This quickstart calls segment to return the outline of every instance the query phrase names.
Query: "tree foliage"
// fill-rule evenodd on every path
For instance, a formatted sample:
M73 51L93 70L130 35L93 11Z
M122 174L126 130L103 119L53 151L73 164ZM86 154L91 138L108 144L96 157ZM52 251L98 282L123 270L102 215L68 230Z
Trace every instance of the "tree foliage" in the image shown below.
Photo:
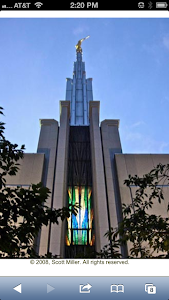
M63 220L70 216L70 212L77 214L77 206L64 207L60 209L51 209L45 204L50 193L50 190L42 185L42 183L36 184L32 184L29 189L25 189L19 186L12 188L6 185L6 175L15 176L19 168L19 159L23 159L25 146L23 144L19 150L17 144L13 144L7 140L4 135L5 123L0 122L0 257L13 258L36 256L33 246L34 240L43 224L47 226L49 222L58 224L59 220ZM0 106L0 114L3 115L3 108Z
M109 242L100 253L104 258L115 258L120 255L120 246L129 245L129 249L128 258L169 258L169 219L167 216L167 212L169 209L169 203L166 209L166 217L152 213L152 209L157 201L160 205L164 200L164 186L169 184L169 165L158 164L156 167L142 177L128 175L130 177L123 182L130 190L132 196L132 200L130 204L122 204L123 221L119 223L118 228L114 229L112 228L110 232L105 233L109 240ZM136 191L133 198L132 191L132 186L136 187ZM116 250L116 252L112 251Z

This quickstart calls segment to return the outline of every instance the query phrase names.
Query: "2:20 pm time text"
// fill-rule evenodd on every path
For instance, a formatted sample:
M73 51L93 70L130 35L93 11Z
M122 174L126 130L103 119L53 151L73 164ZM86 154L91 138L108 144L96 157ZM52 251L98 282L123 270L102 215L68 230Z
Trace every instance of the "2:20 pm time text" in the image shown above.
M70 8L73 9L98 9L98 2L85 2L87 3L83 2L71 2L70 4Z

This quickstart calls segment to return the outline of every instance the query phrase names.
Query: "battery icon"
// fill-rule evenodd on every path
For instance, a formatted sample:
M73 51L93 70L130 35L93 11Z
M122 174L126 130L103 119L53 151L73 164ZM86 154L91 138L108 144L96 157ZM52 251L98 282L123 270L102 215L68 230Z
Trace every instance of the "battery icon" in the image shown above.
M167 2L156 2L156 8L160 8L163 9L167 8L168 5Z

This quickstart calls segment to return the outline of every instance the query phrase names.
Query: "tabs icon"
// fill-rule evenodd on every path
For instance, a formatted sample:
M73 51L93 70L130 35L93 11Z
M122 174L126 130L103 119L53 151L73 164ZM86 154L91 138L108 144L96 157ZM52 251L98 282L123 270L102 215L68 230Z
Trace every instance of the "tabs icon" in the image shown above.
M145 292L147 292L149 294L156 294L156 286L155 286L152 284L145 284Z

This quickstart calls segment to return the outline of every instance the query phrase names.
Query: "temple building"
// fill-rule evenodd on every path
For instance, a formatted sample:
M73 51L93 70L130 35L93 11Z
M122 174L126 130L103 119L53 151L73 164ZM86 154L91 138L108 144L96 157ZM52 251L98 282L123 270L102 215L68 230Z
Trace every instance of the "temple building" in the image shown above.
M49 207L58 209L68 204L79 204L80 208L76 216L72 214L69 219L59 223L59 225L51 224L42 227L36 242L36 250L40 255L44 255L49 252L62 258L74 258L94 250L99 252L107 242L107 238L103 235L112 227L115 228L122 219L121 203L131 203L135 187L130 187L124 186L124 180L127 179L129 174L141 176L149 171L159 163L167 164L169 160L169 154L123 154L121 144L119 133L119 120L115 119L107 119L100 122L99 118L100 106L100 102L93 99L92 78L86 78L85 64L82 59L82 43L86 38L79 41L76 46L76 60L74 63L73 78L67 78L66 91L66 99L60 102L60 123L54 119L41 119L40 124L41 128L38 145L37 153L29 154L25 154L23 159L20 163L20 169L16 176L8 177L7 181L8 185L21 185L28 188L33 182L35 184L41 182L50 189L51 193L47 203ZM153 211L167 218L167 200L164 200L164 205L154 204ZM164 199L169 192L169 188L167 185L164 189ZM126 256L127 248L120 249L124 258Z

